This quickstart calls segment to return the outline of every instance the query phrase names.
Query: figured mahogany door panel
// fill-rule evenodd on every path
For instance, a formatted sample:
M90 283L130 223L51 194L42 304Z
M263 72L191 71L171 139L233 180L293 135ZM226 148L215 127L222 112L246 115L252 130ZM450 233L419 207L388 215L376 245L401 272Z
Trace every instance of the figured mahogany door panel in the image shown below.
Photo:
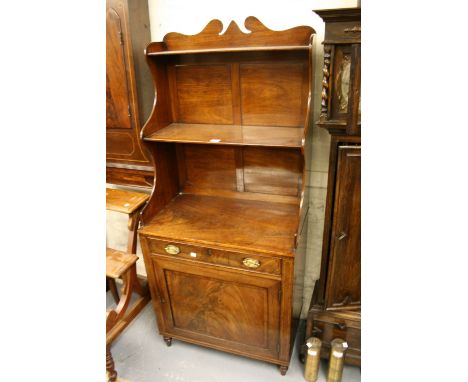
M328 285L326 300L328 308L337 308L360 304L361 288L360 270L361 262L361 222L360 218L361 208L361 178L361 151L359 146L340 146L338 150L336 184L330 250L331 255L327 281Z
M122 25L123 21L115 8L108 7L106 17L106 31L107 35L106 46L106 126L108 129L117 128L132 128L130 111L129 88L127 74L127 63L125 59L125 55L123 41L123 34Z
M280 310L279 293L281 281L220 270L200 265L196 267L179 262L151 256L154 271L158 280L159 291L164 301L161 305L164 319L165 329L169 334L174 334L220 346L225 346L230 349L244 350L250 353L267 356L278 356Z
M296 62L292 63L240 63L240 76L242 123L246 125L262 125L299 127L304 125L308 91L308 69L306 63Z
M177 111L178 121L188 123L204 123L233 124L233 118L232 96L231 73L231 67L227 64L213 65L197 65L175 66L175 76L178 106Z
M302 173L302 160L301 151L294 149L284 149L280 148L274 149L269 148L245 147L243 151L244 178L245 192L253 192L282 195L298 196L301 185Z

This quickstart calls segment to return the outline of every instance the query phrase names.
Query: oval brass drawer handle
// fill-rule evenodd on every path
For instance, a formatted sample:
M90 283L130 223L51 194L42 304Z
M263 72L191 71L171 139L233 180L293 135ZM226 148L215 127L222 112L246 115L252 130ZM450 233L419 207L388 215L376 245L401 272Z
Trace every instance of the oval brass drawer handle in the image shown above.
M169 244L165 247L165 251L170 254L175 255L179 254L180 252L180 248L174 245L170 244Z
M244 258L242 262L245 266L250 268L254 268L254 269L259 267L260 266L260 262L258 260L250 258Z

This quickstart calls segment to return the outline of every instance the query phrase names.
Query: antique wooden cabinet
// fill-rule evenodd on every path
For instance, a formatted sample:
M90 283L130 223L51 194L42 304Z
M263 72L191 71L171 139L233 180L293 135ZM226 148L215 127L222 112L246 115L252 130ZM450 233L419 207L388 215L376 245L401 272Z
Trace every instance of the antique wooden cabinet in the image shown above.
M142 225L139 231L159 331L169 346L173 338L277 364L282 374L287 372L294 339L293 298L300 300L302 278L295 279L295 267L303 267L306 235L307 203L304 155L311 100L311 43L313 28L302 26L283 31L271 31L253 17L248 17L244 26L252 32L245 35L233 21L222 35L222 22L213 19L197 36L168 33L162 42L150 43L145 52L153 77L157 96L153 111L143 130L142 137L154 161L158 176L149 201L142 213Z
M139 138L141 127L148 117L150 112L154 96L150 73L145 61L144 50L147 44L151 41L149 27L148 4L147 0L106 0L106 155L107 162L106 173L106 179L108 183L151 187L153 183L153 169Z
M324 348L321 353L328 357L330 341L336 338L346 339L349 345L345 361L351 364L360 365L360 312L361 300L360 255L361 251L360 206L361 127L360 116L360 8L341 9L316 11L326 23L325 31L321 113L318 125L328 130L331 135L328 187L320 278L316 283L307 320L306 339L312 335L321 338Z

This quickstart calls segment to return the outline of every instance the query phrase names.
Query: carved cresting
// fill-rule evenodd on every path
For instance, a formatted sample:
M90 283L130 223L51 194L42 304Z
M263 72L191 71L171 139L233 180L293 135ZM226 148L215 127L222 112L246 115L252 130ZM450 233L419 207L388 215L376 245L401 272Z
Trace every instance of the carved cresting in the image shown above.
M222 35L223 25L221 21L216 19L210 21L200 33L195 35L186 35L176 32L172 32L165 35L164 40L164 50L194 50L249 47L257 47L276 46L280 45L287 46L310 46L315 30L309 26L300 26L281 31L273 31L268 28L255 17L249 15L244 22L245 28L251 33L243 33L234 20L229 24L225 32ZM161 50L161 43L150 43L145 52L150 55Z
M321 104L321 111L320 120L322 121L327 119L328 115L328 111L329 89L330 65L331 61L331 46L324 46L324 54L323 77L322 83Z

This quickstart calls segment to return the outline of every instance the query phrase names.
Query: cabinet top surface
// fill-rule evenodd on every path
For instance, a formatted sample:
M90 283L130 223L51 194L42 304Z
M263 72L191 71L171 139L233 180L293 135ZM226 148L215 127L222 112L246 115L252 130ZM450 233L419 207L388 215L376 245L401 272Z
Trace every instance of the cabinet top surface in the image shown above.
M138 232L142 234L168 240L179 241L236 250L252 251L285 256L293 256L299 206L291 204L279 203L187 194L180 194L174 199L145 226Z
M124 213L129 214L133 212L137 209L149 199L149 194L134 192L123 190L107 188L106 191L106 209L108 210L120 212Z

